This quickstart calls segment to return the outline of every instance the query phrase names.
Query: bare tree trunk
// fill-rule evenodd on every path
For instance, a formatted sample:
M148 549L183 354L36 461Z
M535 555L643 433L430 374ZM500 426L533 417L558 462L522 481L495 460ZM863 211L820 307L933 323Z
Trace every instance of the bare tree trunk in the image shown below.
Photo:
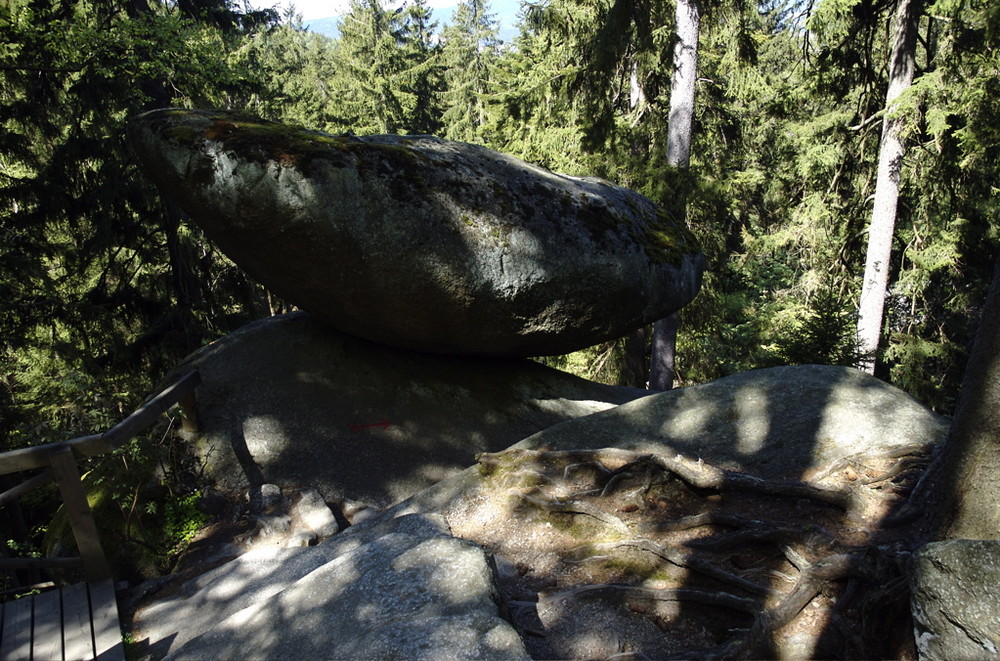
M676 0L676 40L674 45L669 118L667 145L667 163L672 167L686 169L689 165L690 161L697 67L697 52L700 28L700 9L696 0Z
M938 498L933 514L937 516L936 539L1000 539L1000 461L1000 418L996 415L1000 407L1000 260L998 260L973 349L968 361L943 461L941 482L935 491Z
M860 302L857 337L860 351L865 357L861 367L869 373L875 373L875 355L880 342L889 274L889 267L897 210L900 176L905 149L900 136L903 120L891 116L898 96L911 85L914 77L917 22L921 0L898 0L893 20L893 42L890 58L889 84L886 96L886 116L883 121L873 211L870 225L864 277Z
M653 327L653 332L651 352L651 364L649 390L668 390L672 388L675 372L676 339L679 320L677 312L656 322Z
M671 168L688 169L690 162L697 67L697 52L700 28L700 9L696 0L676 0L676 39L674 47L666 159ZM671 317L657 321L653 327L649 388L655 390L668 390L672 388L675 372L676 336L679 320L675 312ZM682 212L686 207L686 199L677 200L677 209Z

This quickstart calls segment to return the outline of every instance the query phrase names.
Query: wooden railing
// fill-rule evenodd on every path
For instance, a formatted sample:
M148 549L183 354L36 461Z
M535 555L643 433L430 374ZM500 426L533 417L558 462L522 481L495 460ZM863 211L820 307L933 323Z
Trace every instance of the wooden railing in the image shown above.
M120 649L117 608L115 604L110 568L101 546L93 516L82 484L77 461L115 450L139 432L152 425L160 415L178 403L182 409L184 430L197 431L194 389L200 382L198 371L191 371L149 400L129 416L106 432L54 443L0 453L0 475L36 470L42 471L0 494L0 506L52 480L57 483L81 558L0 558L0 570L83 567L90 594L89 599L84 592L82 602L90 604L89 623L93 656L105 657L97 640L100 627L105 634L117 637ZM32 648L31 632L38 630L39 617L47 615L39 604L52 602L65 610L67 599L65 595L61 599L49 600L38 599L33 606L24 609L29 655ZM16 627L6 619L8 611L5 607L0 648L0 658L18 658L17 648L11 647L11 635ZM63 609L61 618L63 629L64 655L68 649L67 613ZM50 635L48 640L34 642L49 646L52 642ZM16 608L11 608L14 619L20 611ZM102 610L96 607L98 601L102 601Z
M178 403L182 409L184 430L193 431L197 429L194 389L201 382L198 371L191 371L155 396L122 421L104 433L76 438L71 440L26 448L0 453L0 475L39 469L41 473L0 494L0 505L54 479L60 490L88 580L110 577L110 572L98 539L95 526L77 468L77 461L115 450L139 432L150 426L165 412ZM0 569L35 567L66 567L68 559L0 558Z

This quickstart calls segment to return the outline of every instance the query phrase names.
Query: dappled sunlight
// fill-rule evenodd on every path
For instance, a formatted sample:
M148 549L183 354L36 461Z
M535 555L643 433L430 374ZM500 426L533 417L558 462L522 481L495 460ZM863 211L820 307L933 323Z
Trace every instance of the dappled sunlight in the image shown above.
M243 423L243 439L253 439L253 460L263 468L280 458L281 449L290 441L286 436L284 426L273 415L248 417Z
M767 391L759 388L741 388L737 394L734 403L736 422L735 439L737 452L746 455L752 455L762 450L770 435L771 417L770 413L771 409Z
M705 401L699 406L681 406L682 414L670 417L664 420L660 428L662 435L680 440L694 441L704 436L709 427L716 422L717 406L714 402Z
M941 440L944 425L900 392L847 368L808 366L741 374L718 382L640 399L605 412L554 426L504 452L480 455L481 485L458 494L446 510L453 531L493 549L517 570L507 572L504 586L522 626L541 633L525 638L536 658L604 658L623 652L654 658L806 658L862 654L856 630L865 622L893 617L892 612L866 613L863 605L886 589L897 602L906 591L881 585L883 575L897 581L893 541L907 532L882 528L882 521L918 476L930 444ZM614 633L600 633L612 621Z

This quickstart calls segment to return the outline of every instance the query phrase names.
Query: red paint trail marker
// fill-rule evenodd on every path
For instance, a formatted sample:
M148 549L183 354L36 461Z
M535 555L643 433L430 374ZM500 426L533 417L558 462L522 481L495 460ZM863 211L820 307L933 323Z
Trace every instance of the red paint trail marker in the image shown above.
M361 431L365 429L376 428L381 428L386 431L390 425L390 421L382 421L377 423L365 424L359 424L357 423L349 425L349 430L353 432Z

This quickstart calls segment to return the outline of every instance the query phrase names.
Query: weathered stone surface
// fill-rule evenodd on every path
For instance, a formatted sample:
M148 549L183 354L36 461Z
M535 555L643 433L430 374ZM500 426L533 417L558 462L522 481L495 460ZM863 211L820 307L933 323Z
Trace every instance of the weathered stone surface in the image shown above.
M641 195L597 179L561 176L481 147L424 136L337 137L220 112L163 110L139 116L129 129L129 140L148 176L186 211L233 260L279 295L346 332L393 346L445 353L522 356L565 353L622 335L671 313L691 300L700 286L702 256L687 229Z
M418 515L397 518L385 517L371 525L354 527L312 549L285 549L270 551L271 560L263 562L262 554L247 554L195 580L177 592L155 601L136 614L139 636L150 639L153 654L172 659L204 658L295 659L308 658L395 659L528 659L519 635L502 616L490 561L478 546L451 537L442 517Z
M293 508L293 516L299 520L318 536L322 538L328 537L339 532L340 528L333 513L326 504L321 494L315 489L306 489L301 492L300 498Z
M511 448L565 450L610 447L639 451L700 457L714 465L771 479L809 479L845 458L876 455L902 447L942 442L948 428L946 421L902 391L855 369L829 366L809 365L780 367L744 372L701 385L651 395L584 417L554 425L515 444ZM441 512L448 516L465 510L483 486L478 465L440 481L385 513Z
M338 332L304 312L258 321L212 344L190 357L178 370L199 367L202 382L197 391L200 432L193 442L219 487L242 489L263 483L316 488L329 502L344 498L383 508L396 502L473 463L477 452L500 450L548 426L648 395L648 391L595 384L527 360L493 359L423 354L395 349Z
M554 426L520 442L517 447L614 447L661 452L673 451L700 457L721 467L750 472L761 477L798 479L807 478L839 460L859 453L875 454L912 444L930 444L941 440L948 429L945 421L901 390L853 368L808 365L769 368L741 373L697 386L657 394L584 418Z
M914 621L914 634L920 659L927 661L945 661L955 659L996 661L1000 654L1000 540L949 540L928 544L914 555L911 604Z

